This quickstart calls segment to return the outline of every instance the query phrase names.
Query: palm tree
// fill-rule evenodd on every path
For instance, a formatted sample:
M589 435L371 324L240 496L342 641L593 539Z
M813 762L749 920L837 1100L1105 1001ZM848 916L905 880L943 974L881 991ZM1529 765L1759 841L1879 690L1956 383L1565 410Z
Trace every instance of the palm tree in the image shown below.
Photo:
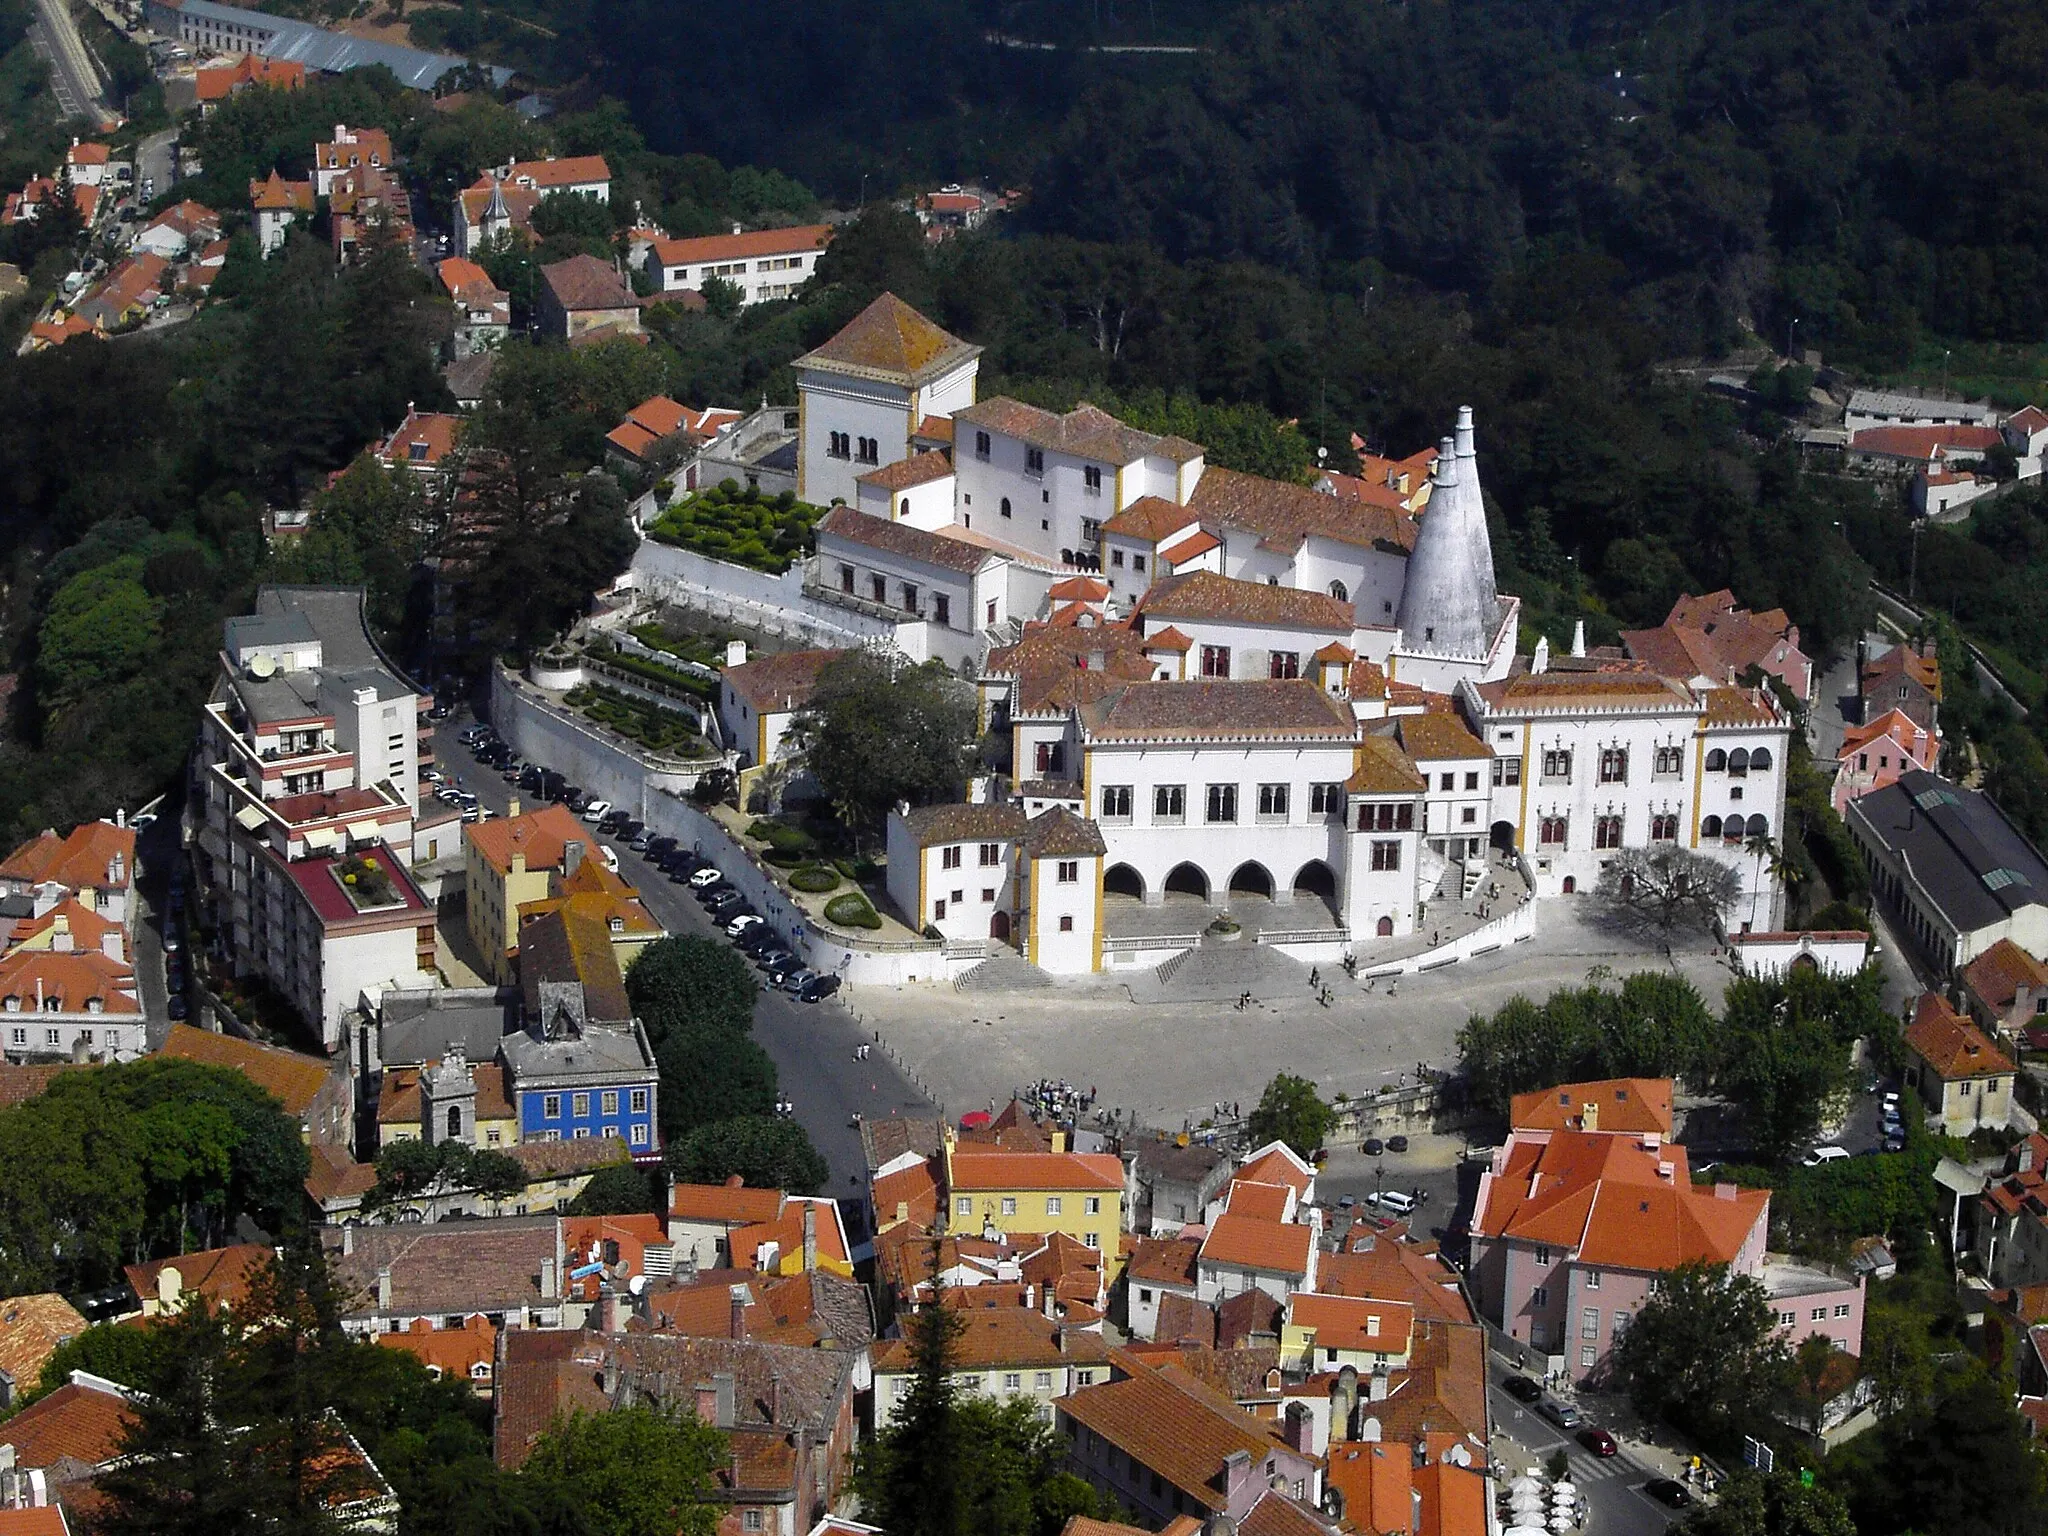
M1773 839L1766 833L1753 833L1745 840L1744 849L1756 862L1756 881L1752 891L1752 907L1751 928L1756 922L1756 902L1761 890L1761 881L1764 862L1768 859L1772 861L1775 869L1778 858L1778 848Z

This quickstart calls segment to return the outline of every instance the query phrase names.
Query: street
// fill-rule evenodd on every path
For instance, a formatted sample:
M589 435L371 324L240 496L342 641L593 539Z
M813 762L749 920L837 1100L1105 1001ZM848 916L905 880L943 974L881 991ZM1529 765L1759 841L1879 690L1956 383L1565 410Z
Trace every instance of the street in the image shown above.
M1567 1456L1570 1478L1585 1499L1590 1512L1583 1529L1598 1536L1660 1536L1678 1516L1643 1491L1647 1482L1672 1475L1668 1470L1638 1462L1633 1444L1616 1431L1619 1452L1613 1457L1597 1457L1574 1438L1502 1390L1500 1385L1511 1373L1495 1359L1490 1366L1489 1401L1496 1432L1495 1457L1503 1457L1498 1437L1509 1437L1540 1466L1561 1449ZM1588 1423L1604 1427L1596 1413L1587 1413Z
M76 28L64 0L36 0L39 31L51 65L52 88L64 113L73 116L92 116L101 121L111 121L112 115L102 99L100 75Z
M838 999L807 1005L765 986L755 1006L753 1036L776 1064L781 1090L831 1168L830 1193L856 1201L866 1172L855 1112L868 1119L934 1114L934 1107L879 1049L864 1061L854 1061L853 1048L864 1037L852 1013ZM723 938L694 897L620 842L592 836L618 854L621 875L638 888L644 905L668 933ZM441 723L436 730L437 761L494 812L503 815L513 792L498 773L478 765L454 738L468 718L465 713Z

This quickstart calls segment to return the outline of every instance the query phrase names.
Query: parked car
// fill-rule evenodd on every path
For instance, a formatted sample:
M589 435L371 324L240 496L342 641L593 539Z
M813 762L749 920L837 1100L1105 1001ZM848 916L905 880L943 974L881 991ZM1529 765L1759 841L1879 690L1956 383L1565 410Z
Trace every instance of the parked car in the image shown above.
M818 1003L837 992L841 984L841 978L835 974L816 975L796 987L794 994L803 1003Z
M183 1021L188 1015L188 1004L182 993L174 993L169 997L167 1012L169 1018L173 1021Z
M1547 1396L1542 1402L1539 1409L1543 1416L1567 1431L1577 1431L1584 1423L1583 1416L1575 1406Z
M701 889L719 883L724 878L721 872L714 866L707 865L690 876L690 884Z
M800 960L793 956L784 956L775 963L763 967L763 977L769 984L779 989L788 978L806 968Z
M470 746L483 739L490 733L490 727L480 724L472 724L461 731L457 737L458 742L465 746Z
M1579 1430L1577 1437L1581 1445L1597 1457L1606 1458L1618 1455L1618 1446L1612 1435L1606 1430L1594 1426Z
M620 863L617 853L608 846L600 845L598 850L600 856L608 871L615 874L619 871Z
M812 981L820 979L819 974L807 967L802 967L786 975L778 984L782 990L794 996L798 994L805 985Z
M1645 1494L1673 1509L1689 1508L1693 1502L1692 1496L1686 1488L1676 1480L1660 1478L1647 1482L1642 1489Z
M715 895L705 903L707 913L714 921L723 922L733 916L738 915L745 905L744 898L735 890L728 888Z
M1415 1210L1417 1203L1413 1196L1402 1190L1382 1190L1366 1198L1385 1212L1398 1216L1407 1216Z
M587 799L577 813L581 819L590 823L600 823L604 817L610 814L613 808L610 802L600 799Z
M661 860L676 850L678 846L677 839L667 835L657 835L650 837L645 850L650 859Z
M1817 1167L1829 1162L1847 1160L1851 1155L1847 1150L1837 1145L1825 1145L1813 1149L1802 1161L1802 1166L1809 1168Z
M645 853L651 844L651 836L643 829L637 832L629 832L627 843L629 850L638 853Z
M623 840L646 839L647 834L644 822L629 816L623 823L620 829L619 835Z
M1408 1136L1402 1135L1395 1135L1387 1138L1387 1150L1392 1153L1399 1154L1406 1153L1409 1149L1410 1144Z
M183 948L183 938L176 924L166 923L163 929L161 942L163 951L168 955L174 955Z
M1537 1402L1542 1396L1542 1389L1539 1383L1527 1377L1519 1375L1510 1375L1502 1382L1502 1388L1508 1395L1525 1404Z
M1386 1149L1384 1141L1377 1137L1367 1137L1361 1144L1361 1151L1365 1156L1374 1157L1382 1155Z
M791 951L778 941L755 944L748 952L759 969L766 975L771 975L779 969L783 971L800 967L800 962Z
M765 926L765 920L755 913L741 913L731 918L725 925L725 932L729 938L738 939L751 929Z

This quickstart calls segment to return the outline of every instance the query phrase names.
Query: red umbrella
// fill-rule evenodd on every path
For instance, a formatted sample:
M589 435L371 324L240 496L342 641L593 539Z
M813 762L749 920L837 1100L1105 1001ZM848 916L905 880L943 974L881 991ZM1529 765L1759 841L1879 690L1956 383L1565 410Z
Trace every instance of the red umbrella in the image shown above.
M971 1130L983 1128L991 1124L994 1117L985 1111L973 1111L961 1116L960 1125L963 1130Z

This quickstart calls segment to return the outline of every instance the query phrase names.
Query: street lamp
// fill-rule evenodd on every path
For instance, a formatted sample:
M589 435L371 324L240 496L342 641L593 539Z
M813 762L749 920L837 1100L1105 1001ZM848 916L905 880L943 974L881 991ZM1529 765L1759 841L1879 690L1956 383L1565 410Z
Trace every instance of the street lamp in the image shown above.
M1796 362L1796 332L1801 321L1801 317L1793 317L1790 322L1788 328L1788 335L1787 358L1788 363Z

